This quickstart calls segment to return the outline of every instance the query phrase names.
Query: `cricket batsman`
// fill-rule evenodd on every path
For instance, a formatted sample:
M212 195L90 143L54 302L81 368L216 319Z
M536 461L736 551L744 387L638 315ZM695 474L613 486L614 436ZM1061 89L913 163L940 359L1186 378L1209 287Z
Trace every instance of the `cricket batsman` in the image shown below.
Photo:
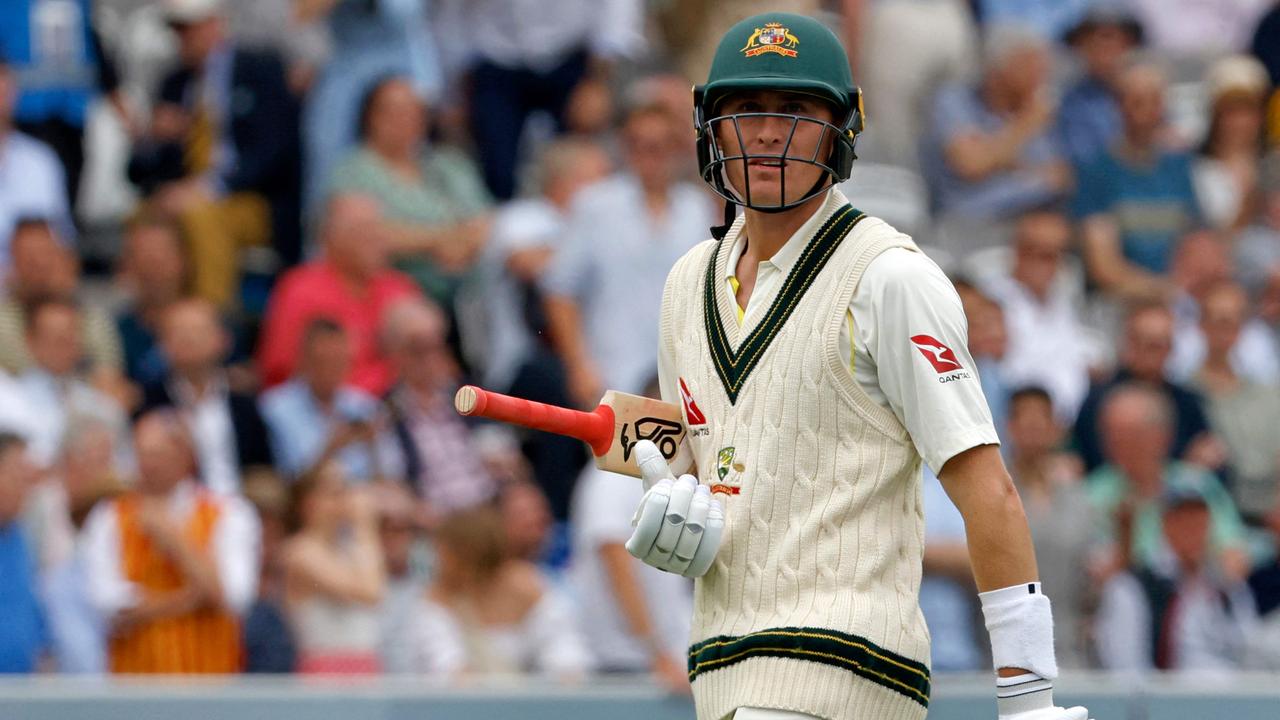
M651 566L697 578L689 674L700 720L914 720L926 716L930 693L929 634L918 604L923 545L921 462L930 463L965 520L971 562L992 644L999 720L1087 720L1087 709L1054 706L1051 683L1057 675L1050 602L1039 582L1032 541L1020 500L998 452L998 440L967 345L967 328L959 297L945 275L906 235L856 209L835 185L849 176L864 118L860 90L853 84L845 51L834 34L810 17L771 12L747 19L727 31L717 50L707 83L694 90L701 175L726 202L726 224L680 260L670 273L663 297L659 362L663 399L683 405L688 446L668 464L647 441L635 447L647 488L628 550Z

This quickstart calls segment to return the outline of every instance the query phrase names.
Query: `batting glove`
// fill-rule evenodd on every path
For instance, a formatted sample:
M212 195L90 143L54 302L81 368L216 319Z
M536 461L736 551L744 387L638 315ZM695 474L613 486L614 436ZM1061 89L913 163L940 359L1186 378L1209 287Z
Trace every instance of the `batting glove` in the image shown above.
M692 578L704 575L710 567L721 543L724 525L724 515L722 505L694 476L686 474L674 480L665 458L651 441L639 441L634 449L646 491L632 521L634 532L626 544L628 552L643 562L658 569Z
M1052 683L1034 674L1028 674L1015 677L997 679L997 711L999 720L1090 720L1089 712L1085 707L1079 706L1065 708L1053 705L1052 690Z

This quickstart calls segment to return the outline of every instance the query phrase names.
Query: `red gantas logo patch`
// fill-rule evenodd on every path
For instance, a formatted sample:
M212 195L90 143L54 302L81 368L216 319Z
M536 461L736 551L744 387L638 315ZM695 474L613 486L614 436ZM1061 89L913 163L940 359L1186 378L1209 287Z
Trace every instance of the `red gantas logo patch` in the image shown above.
M947 373L963 369L953 351L947 346L932 336L922 334L910 337L912 342L939 374Z
M679 378L679 383L682 401L688 425L692 426L697 425L705 425L707 421L701 410L697 406L683 378Z

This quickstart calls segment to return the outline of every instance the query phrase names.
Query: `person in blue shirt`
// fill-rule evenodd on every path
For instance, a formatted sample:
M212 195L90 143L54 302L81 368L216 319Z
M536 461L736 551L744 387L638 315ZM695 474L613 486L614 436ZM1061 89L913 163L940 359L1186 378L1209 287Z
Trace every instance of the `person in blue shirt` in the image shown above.
M1073 210L1081 225L1084 258L1089 276L1100 290L1119 299L1137 299L1163 296L1168 290L1167 275L1178 241L1203 223L1191 176L1192 159L1188 153L1165 148L1165 78L1161 70L1152 64L1135 63L1123 70L1118 85L1123 132L1107 152L1080 170Z
M1121 4L1101 0L1065 35L1064 40L1082 65L1083 73L1065 92L1059 107L1057 130L1061 147L1074 166L1079 167L1087 164L1106 152L1122 132L1122 120L1115 88L1118 77L1129 54L1143 45L1143 29L1138 20Z
M37 599L38 588L34 555L24 535L19 517L28 491L35 479L35 467L26 455L25 441L11 432L0 432L0 580L0 658L0 673L29 673L34 672L48 645L48 635L43 613Z
M63 165L68 196L74 200L84 162L83 140L86 121L92 103L101 95L107 98L116 112L129 122L128 106L125 102L116 68L104 51L92 24L92 0L6 0L0 4L0 51L17 72L22 90L14 113L17 128L53 147Z

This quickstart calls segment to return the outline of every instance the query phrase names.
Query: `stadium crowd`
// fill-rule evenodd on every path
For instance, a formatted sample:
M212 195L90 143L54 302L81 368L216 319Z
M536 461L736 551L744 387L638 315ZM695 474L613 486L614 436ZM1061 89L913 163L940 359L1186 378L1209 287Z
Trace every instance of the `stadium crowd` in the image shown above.
M448 678L490 673L541 673L572 681L596 673L651 673L675 692L687 687L684 656L692 600L689 582L639 564L624 549L641 484L594 470L579 442L461 419L450 401L463 381L546 402L592 408L606 389L653 393L659 303L668 268L718 222L721 209L696 174L689 85L704 79L713 43L730 23L766 8L817 14L846 39L870 118L846 192L856 206L909 232L955 282L970 321L970 345L1034 534L1041 575L1055 606L1059 663L1124 671L1280 669L1280 149L1280 4L1248 0L311 0L7 0L0 16L0 672L269 672L412 673ZM924 605L936 671L989 668L959 516L927 467Z

